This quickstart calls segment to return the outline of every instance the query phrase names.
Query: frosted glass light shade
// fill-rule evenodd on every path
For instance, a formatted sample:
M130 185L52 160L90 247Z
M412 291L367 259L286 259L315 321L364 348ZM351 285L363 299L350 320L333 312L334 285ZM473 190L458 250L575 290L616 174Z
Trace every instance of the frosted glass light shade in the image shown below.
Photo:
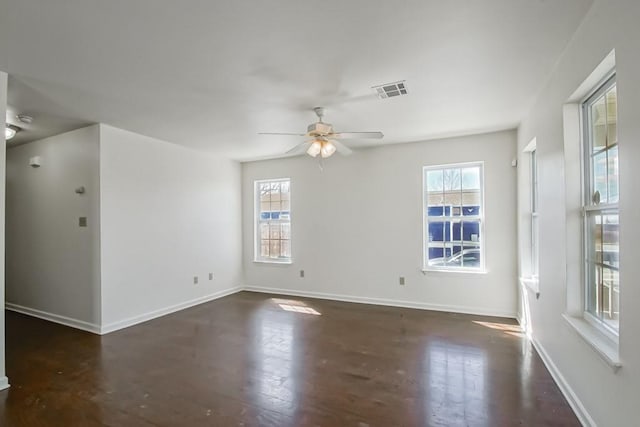
M329 157L335 153L336 149L335 145L330 141L327 141L322 144L321 153L322 157L325 158Z
M16 130L8 126L6 127L5 128L5 140L7 140L7 141L11 139L15 136L16 132Z
M308 154L313 157L315 157L319 154L321 153L322 148L322 144L319 140L314 140L307 150L307 154Z

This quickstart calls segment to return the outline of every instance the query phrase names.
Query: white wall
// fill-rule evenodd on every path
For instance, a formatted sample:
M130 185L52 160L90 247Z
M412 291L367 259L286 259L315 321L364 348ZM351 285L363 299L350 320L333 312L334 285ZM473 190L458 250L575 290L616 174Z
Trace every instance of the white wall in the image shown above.
M250 286L290 292L320 293L371 301L465 312L485 313L514 316L516 311L516 171L510 164L515 155L516 136L514 131L383 147L361 150L346 158L336 155L326 160L323 173L310 156L243 163L243 235L245 283ZM485 189L486 274L452 273L422 273L422 166L463 162L484 161ZM274 265L253 262L254 197L253 180L291 177L293 265ZM406 276L406 286L398 285L399 276ZM300 278L298 272L305 269L305 278Z
M532 138L536 136L539 167L540 262L539 267L541 299L529 298L531 323L533 338L561 377L571 398L586 410L582 415L585 422L609 427L638 425L638 392L640 388L640 342L637 331L640 326L640 288L637 284L640 273L640 264L637 259L637 243L640 239L640 200L638 193L640 154L640 122L638 118L640 111L640 56L638 52L640 3L635 0L597 0L562 57L548 83L519 129L518 146L519 153ZM616 51L618 95L620 154L621 235L620 240L621 291L620 340L619 351L623 366L616 374L596 353L562 318L568 303L574 304L572 292L567 296L573 281L579 280L579 263L573 263L573 254L579 251L580 233L573 228L567 228L567 217L570 224L579 212L567 208L567 200L579 199L579 194L565 192L565 180L579 179L576 168L565 170L565 160L563 124L563 105L612 49ZM528 178L523 170L519 177L519 194L527 194ZM519 231L521 250L528 244L528 228L523 225ZM519 217L525 219L528 205L523 198L519 204Z
M4 314L5 294L5 249L3 244L0 244L0 344L0 390L8 387L8 380L6 376L5 365L5 318ZM0 137L0 242L4 242L5 238L5 195L6 145L4 133ZM6 122L7 88L7 74L0 70L0 124L4 129ZM5 56L0 54L0 60ZM2 63L0 62L0 68Z
M195 301L202 301L242 285L241 252L241 206L240 191L241 169L237 162L219 158L179 146L100 124L101 142L100 146L102 291L102 319L103 329L109 330L148 318ZM199 276L199 285L193 285L193 276ZM214 281L208 280L208 272L214 272Z
M91 126L24 145L14 147L7 150L7 189L6 248L7 254L6 295L8 304L40 311L47 315L60 316L87 324L88 329L96 328L100 321L99 189L99 126ZM34 168L29 165L29 157L40 156L42 160L42 167ZM87 228L79 227L78 221L80 216L87 217ZM86 194L75 194L75 188L85 186Z

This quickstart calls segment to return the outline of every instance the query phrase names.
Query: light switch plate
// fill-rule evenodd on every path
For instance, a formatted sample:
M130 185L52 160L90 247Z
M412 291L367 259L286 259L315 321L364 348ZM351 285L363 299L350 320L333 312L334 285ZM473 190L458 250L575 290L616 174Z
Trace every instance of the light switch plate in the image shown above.
M79 222L78 220L79 227L87 227L87 217L79 217Z

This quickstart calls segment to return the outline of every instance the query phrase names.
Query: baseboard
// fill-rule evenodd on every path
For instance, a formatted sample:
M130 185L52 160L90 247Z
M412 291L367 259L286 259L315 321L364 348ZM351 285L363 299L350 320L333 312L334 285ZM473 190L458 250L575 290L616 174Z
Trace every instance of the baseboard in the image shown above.
M103 335L141 323L163 316L185 309L208 302L242 291L243 287L239 286L237 287L231 288L191 300L160 309L119 321L111 323L100 328L99 333Z
M590 427L596 427L596 424L582 403L566 380L557 367L540 342L535 339L531 339L532 344L540 356L547 369L550 373L556 383L572 409L583 426Z
M101 333L99 325L76 319L48 312L15 304L14 303L6 302L4 307L8 310L34 317L60 324L70 327L97 334Z
M7 377L6 376L2 376L1 378L0 376L0 390L4 390L10 387L10 385Z
M339 301L397 307L449 312L465 314L511 318L516 318L516 312L500 312L474 307L443 305L409 301L353 296L347 295L285 289L250 286L245 286L243 290L253 292L275 294L322 299Z

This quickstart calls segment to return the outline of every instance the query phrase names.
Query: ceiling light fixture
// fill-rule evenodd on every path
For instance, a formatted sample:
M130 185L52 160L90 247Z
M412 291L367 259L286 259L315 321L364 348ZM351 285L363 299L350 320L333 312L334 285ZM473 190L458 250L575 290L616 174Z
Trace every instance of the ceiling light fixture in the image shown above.
M333 142L324 138L319 137L313 140L306 151L308 155L315 158L320 154L322 158L328 158L336 152L337 148Z
M311 157L315 157L319 154L321 153L322 147L322 141L318 139L315 139L311 144L307 150L307 154L311 156Z
M18 132L21 130L19 127L9 124L7 124L5 128L5 140L7 141L13 138L16 134Z
M310 156L315 158L319 155L323 158L327 158L331 156L336 152L346 156L352 153L352 150L341 141L345 139L380 139L384 136L382 132L335 132L331 124L323 122L323 118L325 110L323 107L314 107L314 111L318 118L318 121L307 126L307 133L301 133L261 132L260 135L278 135L306 137L306 141L300 143L286 152L287 155L298 155L306 152Z
M321 155L323 158L327 158L334 154L336 150L336 146L329 140L325 141L324 142L321 149Z

